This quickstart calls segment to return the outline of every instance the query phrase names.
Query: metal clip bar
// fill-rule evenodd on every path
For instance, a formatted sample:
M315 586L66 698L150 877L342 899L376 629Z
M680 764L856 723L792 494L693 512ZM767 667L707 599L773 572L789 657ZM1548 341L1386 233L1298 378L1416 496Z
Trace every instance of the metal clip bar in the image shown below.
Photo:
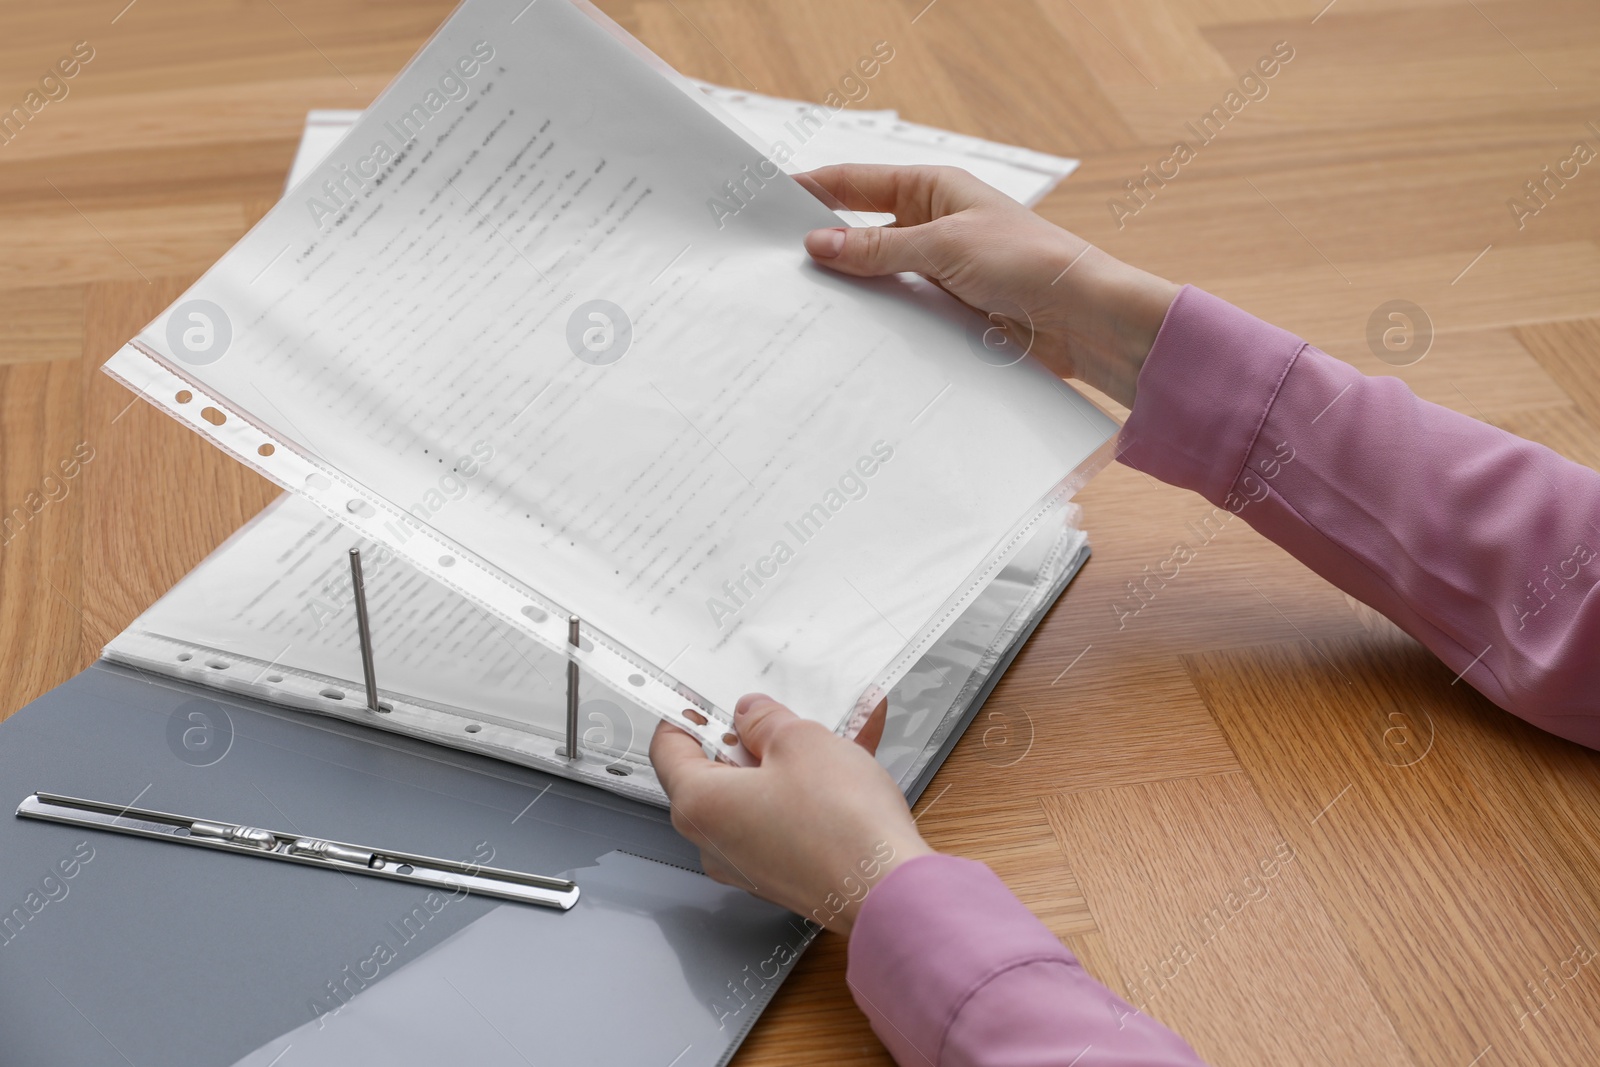
M579 886L569 880L327 840L48 793L39 792L23 798L16 816L85 827L341 871L415 883L510 901L568 910L579 900Z

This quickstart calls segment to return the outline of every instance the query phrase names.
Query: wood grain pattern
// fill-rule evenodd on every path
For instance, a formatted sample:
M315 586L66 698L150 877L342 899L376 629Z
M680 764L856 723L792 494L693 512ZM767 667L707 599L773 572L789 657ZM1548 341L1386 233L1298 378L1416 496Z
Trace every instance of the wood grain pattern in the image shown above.
M920 824L936 846L987 861L1100 978L1177 1027L1216 1065L1339 1062L1455 1067L1591 1062L1600 1041L1600 963L1600 815L1599 757L1531 730L1470 692L1408 638L1197 497L1113 466L1080 496L1097 554L1030 643L919 805ZM685 73L769 93L819 100L880 39L896 51L859 106L1085 159L1083 167L1039 211L1129 261L1217 292L1370 373L1397 374L1426 398L1597 465L1600 448L1600 162L1529 202L1524 187L1583 141L1600 149L1600 8L1585 0L609 0L610 14ZM100 646L276 492L101 375L99 364L225 250L277 198L307 108L365 106L450 10L452 0L240 0L55 0L0 12L0 107L9 107L79 40L95 58L0 151L0 714L9 713L93 660ZM738 1056L741 1064L887 1063L843 985L844 943L828 935L804 960ZM1138 203L1127 188L1281 40L1296 55L1174 178ZM1395 297L1421 304L1434 332L1426 358L1403 368L1380 362L1368 343L1368 317ZM1221 905L1228 918L1170 979L1172 949ZM1151 596L1129 592L1181 542L1199 551ZM1282 845L1295 856L1254 890L1243 881ZM1538 205L1519 219L1508 200Z
M1244 773L1233 773L1060 795L1043 801L1063 850L1082 875L1086 896L1120 971L1111 983L1132 1006L1175 1028L1208 1061L1237 1064L1330 1063L1405 1064L1406 1054L1312 888L1299 849L1277 828ZM1313 1014L1321 1017L1317 1026L1302 1025Z
M279 492L279 488L214 448L197 448L198 437L160 409L138 398L99 370L97 365L181 294L188 281L161 277L147 285L137 282L101 282L90 287L89 351L99 356L85 361L82 382L85 424L99 429L92 439L98 458L84 470L85 522L96 534L84 547L84 571L94 578L85 589L83 621L95 652Z
M83 350L84 293L82 284L42 288L0 290L0 364L60 360L78 360Z
M1301 859L1296 863L1343 934L1342 941L1417 1064L1563 1062L1559 1049L1595 1046L1600 979L1580 960L1596 942L1599 895L1592 831L1600 790L1600 755L1559 741L1499 712L1409 639L1394 633L1205 653L1188 658L1192 674L1250 776L1258 797Z

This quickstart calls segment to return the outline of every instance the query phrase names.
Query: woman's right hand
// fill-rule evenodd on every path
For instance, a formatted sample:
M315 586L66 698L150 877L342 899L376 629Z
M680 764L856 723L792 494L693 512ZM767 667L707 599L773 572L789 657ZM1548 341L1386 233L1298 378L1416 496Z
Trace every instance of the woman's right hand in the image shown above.
M665 722L658 725L649 754L669 800L674 828L701 848L702 868L716 881L744 888L838 932L848 935L867 891L901 863L932 851L921 837L898 784L870 755L888 709L883 704L854 742L843 739L815 721L804 720L769 697L751 693L736 703L734 727L759 765L739 768L707 759L697 739Z
M1119 261L958 168L849 164L821 168L796 177L822 199L853 210L893 213L897 221L889 227L816 229L806 236L806 249L818 263L845 274L870 277L911 271L923 275L990 319L1006 326L1008 343L1020 344L1060 376L1080 379L1131 409L1139 372L1179 286Z

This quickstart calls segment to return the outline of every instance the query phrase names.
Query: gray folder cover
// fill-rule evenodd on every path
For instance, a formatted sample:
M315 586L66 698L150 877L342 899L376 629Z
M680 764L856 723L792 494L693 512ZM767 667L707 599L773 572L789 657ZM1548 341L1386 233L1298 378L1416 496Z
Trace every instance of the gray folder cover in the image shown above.
M111 666L95 666L17 713L2 728L0 786L9 798L41 788L364 843L542 873L571 873L584 894L571 913L419 891L416 887L15 818L0 819L0 924L0 1060L9 1065L270 1063L292 1043L279 1063L651 1063L668 1044L682 1067L723 1061L811 935L794 915L694 873L698 857L658 809L539 772L355 726L249 704ZM172 735L194 726L193 712L218 725L218 760L208 766ZM355 1006L413 968L420 973L373 1010ZM746 983L780 946L790 946L776 972ZM457 1054L432 1056L421 1033Z

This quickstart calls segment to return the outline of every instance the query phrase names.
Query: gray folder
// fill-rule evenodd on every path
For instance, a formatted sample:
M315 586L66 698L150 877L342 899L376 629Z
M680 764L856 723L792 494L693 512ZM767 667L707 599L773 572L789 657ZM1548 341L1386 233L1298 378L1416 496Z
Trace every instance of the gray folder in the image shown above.
M800 917L702 875L696 849L678 835L660 808L534 769L101 661L0 724L0 803L41 790L574 879L583 895L571 912L423 892L414 886L24 819L0 819L0 1067L116 1065L561 1064L718 1065L728 1060L817 931ZM880 757L914 802L1027 638L1089 554L1081 538L1041 582L1040 558L1025 553L1001 574L894 693ZM183 735L199 722L208 730L204 746Z

